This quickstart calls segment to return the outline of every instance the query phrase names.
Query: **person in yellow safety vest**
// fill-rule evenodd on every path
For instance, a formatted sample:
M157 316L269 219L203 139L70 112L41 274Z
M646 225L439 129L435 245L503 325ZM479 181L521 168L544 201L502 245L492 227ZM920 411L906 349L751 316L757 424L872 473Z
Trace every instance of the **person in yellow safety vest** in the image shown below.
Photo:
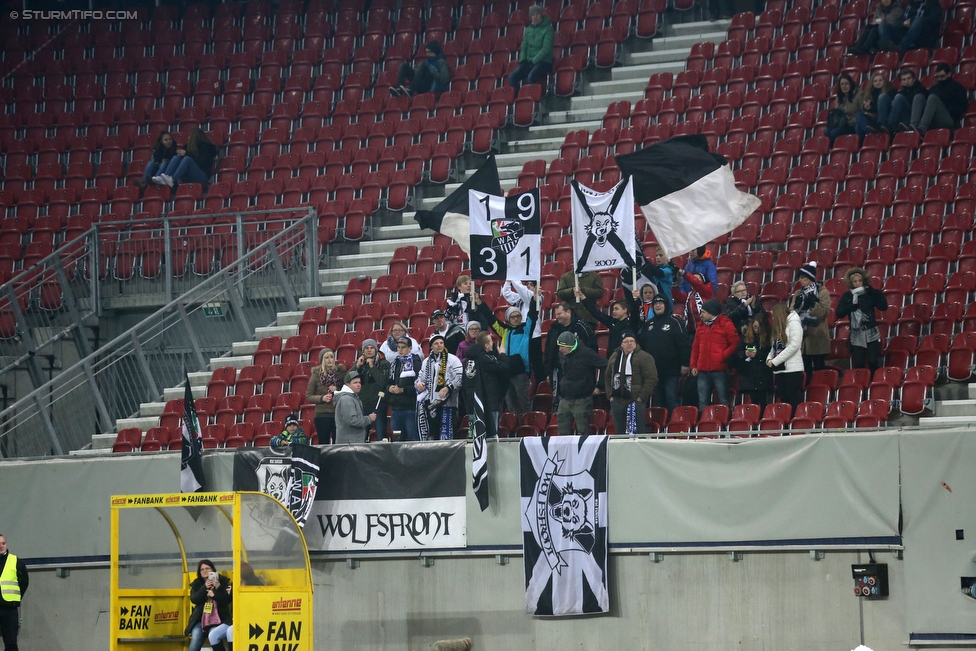
M28 573L24 562L15 555L9 553L5 536L0 535L0 634L3 640L5 651L18 651L17 641L20 621L19 614L20 603L29 585Z

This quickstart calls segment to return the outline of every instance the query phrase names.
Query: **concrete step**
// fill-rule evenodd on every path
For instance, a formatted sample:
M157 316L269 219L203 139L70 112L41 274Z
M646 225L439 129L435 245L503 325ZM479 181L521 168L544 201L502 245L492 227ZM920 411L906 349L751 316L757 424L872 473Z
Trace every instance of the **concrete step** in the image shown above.
M325 306L330 309L341 303L342 299L341 294L325 294L315 297L304 297L299 299L299 309L303 311L311 307L320 306Z
M432 238L428 236L424 236L417 225L414 231L417 236L411 237L406 237L396 240L391 239L371 241L364 241L359 243L359 251L360 255L383 255L388 262L391 259L393 254L398 247L405 246L415 246L419 249L432 243Z
M518 152L510 151L496 155L496 165L506 168L516 168L520 170L525 163L531 160L535 160L541 158L551 159L557 157L559 149L563 141L564 137L559 138L545 139L547 143L551 143L551 146L542 149L538 148L533 148ZM528 144L536 143L536 140L525 140L523 141L516 141L516 143L524 142ZM547 154L553 155L547 158Z
M936 405L935 414L939 417L944 417L967 416L976 424L976 399L970 399L968 400L954 400L936 401Z
M234 342L232 345L231 356L246 356L253 355L257 350L257 348L260 340L256 339L251 341L244 341Z
M699 37L709 33L721 34L719 41L725 40L727 30L731 23L731 19L722 19L711 21L703 21L676 23L669 24L665 31L665 37L674 37L692 35L699 35Z
M604 105L593 106L589 108L572 108L566 111L550 111L545 116L545 123L550 126L555 125L566 125L578 122L601 122L606 111L606 107L615 100L607 100ZM620 98L634 103L634 99L635 95L627 95Z
M570 129L564 129L562 135L557 137L527 137L509 141L505 152L496 157L496 163L501 156L522 155L531 154L524 160L531 160L536 158L545 157L545 153L557 152L564 141L565 134Z
M93 451L106 450L111 450L117 437L117 433L112 433L108 434L96 434L92 436L92 441L91 450Z
M972 425L976 420L971 414L964 416L941 416L919 417L919 427L935 428L938 427L956 427Z
M592 132L602 127L602 120L599 119L594 121L579 121L556 124L546 124L530 127L530 137L535 139L564 138L567 132L584 129Z
M233 367L239 370L247 366L251 365L253 360L252 355L248 354L249 355L234 355L217 358L211 358L211 366L216 368L215 363L219 366L224 366Z
M144 432L153 427L157 427L159 423L158 415L154 416L144 416L116 420L117 429L121 429L133 427L138 427ZM115 434L112 435L113 443L114 443ZM98 436L108 436L106 435L95 435ZM161 414L162 407L159 409Z
M111 446L106 449L99 449L95 450L91 449L86 449L72 450L68 452L69 456L74 457L86 457L107 456L111 456L112 454Z
M279 336L286 340L289 336L298 335L298 329L297 325L281 326L283 325L256 327L254 335L255 339L259 341L266 337L275 336Z
M379 226L374 228L374 241L387 240L400 240L420 238L424 238L427 240L424 246L432 243L432 238L423 231L414 219L415 212L411 212L402 214L403 224L399 225Z
M276 316L277 323L281 326L295 326L297 327L303 315L304 310L293 312L279 312Z

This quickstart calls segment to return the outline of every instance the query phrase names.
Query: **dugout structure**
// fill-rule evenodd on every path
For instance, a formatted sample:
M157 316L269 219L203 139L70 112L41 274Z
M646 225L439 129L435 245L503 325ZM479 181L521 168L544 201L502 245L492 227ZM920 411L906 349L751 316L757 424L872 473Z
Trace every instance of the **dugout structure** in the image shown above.
M110 651L179 651L187 648L189 638L183 635L193 606L189 599L189 585L195 578L199 560L212 560L218 572L231 580L235 648L250 651L311 651L313 647L311 566L303 534L289 511L270 495L253 492L223 492L217 493L122 495L111 497L111 584Z

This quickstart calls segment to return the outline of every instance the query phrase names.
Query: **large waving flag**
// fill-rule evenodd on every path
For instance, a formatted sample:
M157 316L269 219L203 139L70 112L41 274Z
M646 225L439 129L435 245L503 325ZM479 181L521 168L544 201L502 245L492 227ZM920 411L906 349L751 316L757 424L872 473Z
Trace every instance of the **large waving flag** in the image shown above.
M492 195L502 195L495 157L491 156L469 179L431 210L418 210L414 217L422 229L429 229L451 237L470 257L469 189Z
M181 480L181 492L196 492L204 489L206 485L202 461L202 433L196 412L188 374L186 379L183 416L181 425L182 435Z
M597 192L572 180L572 224L574 251L577 260L576 273L635 267L635 251L634 196L633 183L629 177L625 177L608 192Z
M656 238L669 258L688 252L737 227L762 204L757 197L740 191L735 187L733 174L724 157L709 152L706 138L698 134L671 138L632 153L615 157L622 174L633 176L635 198Z

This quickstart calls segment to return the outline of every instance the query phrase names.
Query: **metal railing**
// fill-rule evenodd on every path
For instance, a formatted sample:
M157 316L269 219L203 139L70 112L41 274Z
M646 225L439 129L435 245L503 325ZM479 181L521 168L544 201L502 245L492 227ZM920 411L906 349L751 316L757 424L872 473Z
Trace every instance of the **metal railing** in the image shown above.
M107 308L139 308L164 305L235 262L244 251L247 256L258 246L304 216L314 221L315 208L293 210L261 210L200 216L100 222L58 248L55 252L30 264L0 288L0 380L9 372L25 366L35 389L45 382L39 359L54 342L69 337L74 341L80 359L92 353L85 325ZM315 286L316 263L308 266L309 284ZM317 241L313 223L310 242ZM318 247L308 248L315 260Z
M318 262L317 227L314 209L303 216L287 221L255 246L144 320L42 385L0 413L0 457L14 457L58 455L89 446L93 434L115 431L115 419L136 416L142 403L159 400L165 387L178 386L184 379L184 372L206 370L211 357L218 357L230 350L233 340L252 340L255 326L273 323L279 310L298 310L298 297L318 294ZM166 237L157 243L168 250L171 237ZM238 238L246 240L248 231L240 229ZM161 278L166 285L173 281Z

